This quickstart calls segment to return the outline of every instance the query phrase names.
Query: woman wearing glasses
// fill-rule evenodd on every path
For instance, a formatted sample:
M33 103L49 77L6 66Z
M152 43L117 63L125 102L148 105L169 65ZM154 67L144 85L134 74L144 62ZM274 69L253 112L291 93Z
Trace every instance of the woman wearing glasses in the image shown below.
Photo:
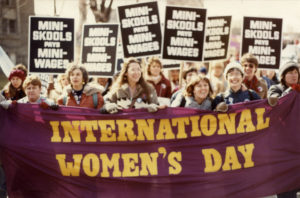
M243 55L241 59L241 63L243 67L245 75L244 81L243 82L248 89L252 89L253 90L263 99L267 97L267 93L268 89L266 81L262 78L257 78L255 74L256 74L258 67L258 61L256 57L253 54L247 53Z

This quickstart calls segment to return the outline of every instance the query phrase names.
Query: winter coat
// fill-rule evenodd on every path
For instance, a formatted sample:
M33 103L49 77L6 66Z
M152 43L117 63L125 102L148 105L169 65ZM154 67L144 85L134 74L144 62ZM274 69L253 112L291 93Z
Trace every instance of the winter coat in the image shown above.
M97 86L93 84L89 83L87 83L84 87L80 102L80 104L77 104L75 99L72 93L72 89L71 85L68 85L64 90L63 96L58 99L57 103L60 105L71 106L78 107L95 108L94 104L93 95L96 94L97 94L97 105L96 109L100 109L103 106L104 102L103 98L101 94L101 89ZM66 102L64 105L64 98L66 98Z
M116 92L114 92L110 91L105 97L105 103L116 103L116 104L121 100L126 100L128 99L132 102L130 103L140 102L144 102L149 104L154 103L154 104L158 104L158 101L156 92L152 85L147 85L150 90L150 94L148 100L145 91L142 87L141 85L137 84L136 90L132 98L131 98L129 85L126 83L122 85L121 86ZM133 106L134 104L130 105Z
M213 101L212 105L212 109L215 109L218 104L222 102L224 102L227 104L233 104L237 103L244 102L248 101L261 99L259 95L254 91L250 89L244 91L241 89L236 92L235 93L232 89L228 90L223 93L219 93L215 98Z
M199 105L197 101L195 101L194 97L189 96L185 96L185 98L182 94L178 94L177 96L171 105L171 107L183 107L194 108L204 110L212 110L212 100L209 98L207 98L200 104Z
M194 108L204 110L212 110L212 100L210 98L206 98L201 104L197 104L199 103L193 98L195 97L190 97L186 96L185 98L186 102L185 103L185 107L192 108Z
M4 89L1 93L5 98L7 100L18 100L25 97L26 96L25 92L21 89L19 89L18 91L17 89L15 96L11 97L9 97L9 95Z
M290 88L282 84L276 84L278 85L273 85L269 88L268 93L268 97L272 96L273 97L280 97L287 94L287 92L289 89L287 88Z
M172 94L171 91L171 84L169 80L164 77L166 76L162 75L161 76L162 78L161 79L156 85L155 82L150 79L146 81L150 83L151 83L155 89L158 97L165 97L170 98Z

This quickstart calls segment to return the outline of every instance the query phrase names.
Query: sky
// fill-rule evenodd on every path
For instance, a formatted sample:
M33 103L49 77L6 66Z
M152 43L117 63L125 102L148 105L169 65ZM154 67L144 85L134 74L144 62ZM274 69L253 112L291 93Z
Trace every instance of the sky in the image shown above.
M238 26L238 25L242 26L242 20L243 16L258 17L283 18L283 32L295 32L300 33L300 0L203 0L204 6L207 10L208 16L212 16L231 15L233 18L233 23ZM78 4L79 0L56 0L56 4L57 14L62 17L68 17L75 18L76 27L79 20L79 13ZM35 11L36 15L43 16L54 16L54 0L35 0ZM113 8L116 8L118 4L123 4L132 2L136 2L136 0L114 0ZM95 22L93 15L89 8L88 9L87 23L91 24ZM160 9L164 8L166 4L166 0L158 0ZM182 0L178 0L180 6L185 6ZM163 10L160 10L162 14L160 17L163 18ZM139 0L140 3L143 0Z

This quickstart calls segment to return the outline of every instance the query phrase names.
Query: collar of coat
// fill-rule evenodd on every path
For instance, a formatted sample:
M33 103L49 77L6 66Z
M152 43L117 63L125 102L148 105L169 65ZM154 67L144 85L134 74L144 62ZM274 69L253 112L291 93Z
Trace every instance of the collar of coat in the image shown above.
M100 85L98 85L94 83L88 83L84 86L83 93L88 96L95 94L93 93L99 93L101 94L103 92L104 88ZM68 86L64 88L64 90L68 95L71 94L72 89L71 85L68 85Z
M130 97L130 90L129 85L130 84L126 83L122 85L121 84L120 90L122 90L128 97L129 99ZM136 85L136 90L134 94L133 99L136 95L137 97L142 91L143 93L143 89L141 85L139 84Z

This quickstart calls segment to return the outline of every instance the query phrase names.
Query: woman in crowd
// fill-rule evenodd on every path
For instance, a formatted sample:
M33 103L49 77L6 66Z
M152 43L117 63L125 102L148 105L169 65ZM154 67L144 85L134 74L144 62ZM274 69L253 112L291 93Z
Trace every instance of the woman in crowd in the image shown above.
M149 63L147 69L147 73L148 77L147 78L147 82L151 83L154 86L158 97L163 97L170 98L171 96L171 85L170 81L166 78L165 77L162 72L162 65L161 61L157 58L156 57L152 57L151 59L150 57Z
M68 85L69 85L69 82L66 74L59 74L57 78L57 82L54 84L53 80L53 76L50 80L50 82L48 86L48 98L53 99L51 100L57 101L57 100L62 94L64 88Z
M244 75L244 71L240 63L238 62L232 62L227 65L227 66L224 73L227 80L228 86L227 90L223 93L219 93L213 101L212 108L218 110L216 111L225 112L228 110L228 105L237 103L242 102L260 99L259 95L254 91L243 86Z
M66 71L67 78L70 83L64 90L63 96L59 99L58 100L58 104L61 105L79 107L84 107L89 108L100 109L103 105L104 102L101 93L101 91L98 86L91 84L93 83L88 83L88 73L86 69L82 66L81 66L74 64Z
M176 98L178 99L174 101L173 107L184 107L195 108L203 110L211 110L212 104L212 99L211 97L213 92L212 89L210 82L208 78L203 76L198 76L194 78L193 78L189 84L187 86L185 90L184 96L185 96L183 100L179 100L179 98Z
M111 90L105 97L105 103L104 110L110 113L116 113L118 109L137 108L147 108L149 112L153 112L157 111L158 107L158 103L156 91L151 84L147 83L143 77L142 72L142 67L140 63L137 59L133 58L129 58L124 64L120 73L120 74L112 86Z
M213 90L213 96L216 96L218 93L223 92L226 90L227 83L223 74L224 72L224 63L219 61L220 62L213 61L215 62L211 62L210 67L209 76L210 80Z
M278 98L287 94L293 89L300 86L300 76L299 69L297 63L293 62L288 62L285 64L279 69L280 83L276 85L272 85L268 91L268 95L269 97ZM274 102L277 103L277 101Z
M9 81L5 86L1 93L5 98L7 100L18 100L26 96L23 88L23 86L22 86L27 74L27 70L25 66L23 65L17 65L11 71L8 79Z
M258 61L256 57L253 54L247 53L243 55L241 59L241 63L244 69L245 77L244 81L243 82L246 86L248 89L252 89L253 90L263 99L267 97L267 93L268 89L266 81L262 78L258 78L257 79L256 74L258 67Z

